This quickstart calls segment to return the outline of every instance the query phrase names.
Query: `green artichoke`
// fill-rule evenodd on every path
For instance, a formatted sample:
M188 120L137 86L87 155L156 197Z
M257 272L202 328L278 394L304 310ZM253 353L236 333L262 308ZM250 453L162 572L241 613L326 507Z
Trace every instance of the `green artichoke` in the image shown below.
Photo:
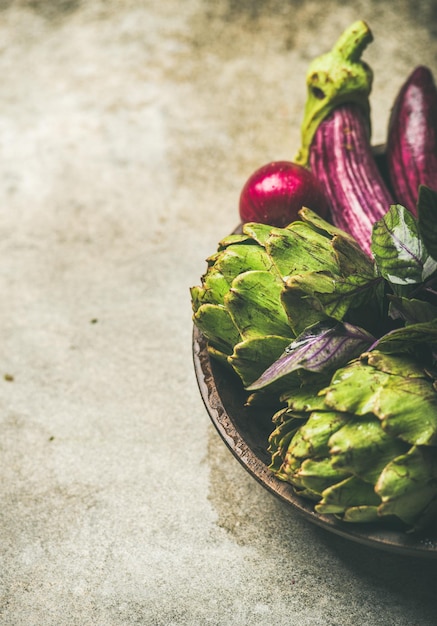
M334 373L329 385L319 390L307 387L283 397L288 405L274 416L275 429L270 437L269 448L272 458L271 469L279 478L292 484L297 493L316 502L315 510L322 514L333 514L346 522L364 522L395 521L407 528L422 528L437 514L437 391L434 377L411 356L388 354L375 350L362 355Z
M192 287L191 294L194 322L208 340L208 349L213 357L222 361L235 370L245 386L249 386L309 327L323 323L331 324L341 330L339 323L345 321L355 323L365 319L370 334L378 316L374 298L380 279L375 278L373 264L350 236L329 224L307 208L300 212L302 221L297 221L284 228L252 223L244 224L241 234L230 235L220 242L216 253L207 260L208 265L200 286ZM355 341L350 341L344 362L360 353L372 341L373 335L364 333ZM300 385L302 372L296 368L285 380L271 387L276 390L289 388L290 383Z

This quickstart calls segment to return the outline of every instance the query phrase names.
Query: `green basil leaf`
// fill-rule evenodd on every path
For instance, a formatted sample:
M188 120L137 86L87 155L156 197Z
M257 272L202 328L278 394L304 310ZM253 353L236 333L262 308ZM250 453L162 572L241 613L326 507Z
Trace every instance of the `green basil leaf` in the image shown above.
M374 225L372 239L372 251L378 271L384 278L392 284L403 285L417 284L423 281L425 263L428 257L428 253L419 232L418 223L409 211L402 206L398 204L391 206L385 216ZM429 270L427 266L425 274L429 275Z

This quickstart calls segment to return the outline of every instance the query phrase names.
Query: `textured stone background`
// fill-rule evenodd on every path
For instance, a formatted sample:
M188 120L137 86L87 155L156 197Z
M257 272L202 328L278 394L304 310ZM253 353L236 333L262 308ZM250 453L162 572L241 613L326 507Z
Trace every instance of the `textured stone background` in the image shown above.
M7 626L236 625L357 626L435 626L436 564L370 550L315 528L260 487L232 457L213 429L200 399L192 367L189 286L197 283L218 240L238 223L238 193L251 171L272 159L292 158L298 148L306 66L314 56L327 50L346 26L356 19L367 19L376 39L365 53L376 74L372 99L374 143L383 143L391 102L408 72L421 62L437 72L437 2L409 1L195 0L1 0L0 5L0 459L0 622Z

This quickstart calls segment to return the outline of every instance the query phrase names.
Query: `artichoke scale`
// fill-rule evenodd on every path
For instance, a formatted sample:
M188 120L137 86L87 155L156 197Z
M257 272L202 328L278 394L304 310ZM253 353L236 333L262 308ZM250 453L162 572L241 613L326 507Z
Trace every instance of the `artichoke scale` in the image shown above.
M360 479L355 476L349 476L343 480L334 484L323 491L321 500L316 507L317 512L323 514L334 514L343 516L348 509L365 506L377 506L381 503L381 499L374 491L373 485Z
M427 377L422 366L408 356L400 354L399 355L387 354L378 350L373 350L369 352L363 353L361 357L362 362L367 364L379 371L394 375L401 376L408 378L427 378Z
M375 486L376 493L380 496L382 503L379 507L380 516L395 515L407 524L415 525L422 514L434 501L437 497L437 448L432 449L413 446L408 452L395 458L389 463L381 474Z
M350 507L345 510L342 516L342 521L352 523L368 523L379 522L381 518L379 514L377 505L361 505Z
M311 226L299 221L295 221L287 229L273 229L265 243L266 249L276 266L280 274L285 277L298 273L313 271L328 270L338 273L339 270L335 253L332 248L330 239L315 231Z
M306 493L310 493L314 496L316 496L319 501L326 489L344 480L348 476L347 472L334 468L331 463L329 458L324 458L320 459L305 459L300 466L289 478L293 485Z
M260 246L265 247L266 242L270 236L271 232L274 230L282 230L267 224L252 222L248 222L243 225L242 229L244 235L254 241Z
M234 278L243 272L256 270L276 272L271 259L264 249L258 245L241 243L243 244L238 244L230 245L217 256L214 266L215 270L221 273L228 283L228 289Z
M332 246L337 256L338 264L341 275L345 276L358 274L368 278L370 280L374 280L374 266L368 255L364 253L358 245L356 241L352 239L343 232L339 230L334 236L332 240Z
M293 416L281 423L270 435L268 443L268 451L271 456L271 462L268 468L277 473L280 469L282 465L291 440L299 427L301 419Z
M309 416L305 423L301 425L290 444L290 452L297 458L321 457L329 455L329 441L332 435L345 425L348 420L347 414L331 411L313 411Z
M219 241L217 251L219 253L230 245L246 243L252 243L251 237L244 233L232 233L224 237Z
M280 297L284 283L274 274L266 271L249 271L239 275L233 280L231 289L225 297L224 304L243 339L248 339L254 337L263 337L267 335L275 335L283 337L289 337L293 335L285 312L282 306Z
M253 336L235 344L232 355L230 355L228 361L240 377L244 386L248 386L261 375L264 370L281 355L284 350L291 340L289 337L283 337L275 335L265 335L263 336ZM280 381L282 385L290 386L288 377L287 381Z
M224 297L229 290L230 286L229 282L217 268L213 267L204 275L202 282L202 286L196 286L191 288L190 291L193 311L196 312L202 304L222 304Z
M241 337L230 316L228 311L221 305L210 304L208 303L200 306L193 317L195 323L200 330L208 340L212 347L227 355L232 354L234 345L240 341Z
M385 384L390 376L389 373L383 372L363 363L358 359L353 361L343 368L336 371L329 385L324 392L326 405L333 409L341 411L348 412L361 416L374 412L376 406Z
M378 478L387 463L400 454L405 452L407 448L405 443L388 435L381 427L379 420L372 415L368 415L362 418L350 420L337 430L329 439L329 452L333 467L344 470L367 482L374 483Z
M437 393L430 380L418 378L409 378L398 376L391 376L386 382L375 407L375 413L381 421L383 428L393 436L397 437L413 445L427 445L432 446L437 445Z
M319 394L319 389L323 387L323 378L317 375L311 374L310 382L297 389L290 389L281 395L281 400L287 403L289 410L310 412L316 410L331 410L326 406L322 392Z

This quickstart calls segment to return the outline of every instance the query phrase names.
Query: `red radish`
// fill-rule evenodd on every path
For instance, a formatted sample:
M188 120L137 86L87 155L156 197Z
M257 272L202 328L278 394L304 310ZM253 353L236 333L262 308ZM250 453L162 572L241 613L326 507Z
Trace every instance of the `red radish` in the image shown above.
M298 213L303 206L311 209L322 217L327 217L329 211L328 202L321 185L313 173L304 167L295 163L287 161L277 161L266 164L254 172L249 178L242 189L239 206L240 218L243 223L252 222L264 223L274 226L283 227L299 219Z

